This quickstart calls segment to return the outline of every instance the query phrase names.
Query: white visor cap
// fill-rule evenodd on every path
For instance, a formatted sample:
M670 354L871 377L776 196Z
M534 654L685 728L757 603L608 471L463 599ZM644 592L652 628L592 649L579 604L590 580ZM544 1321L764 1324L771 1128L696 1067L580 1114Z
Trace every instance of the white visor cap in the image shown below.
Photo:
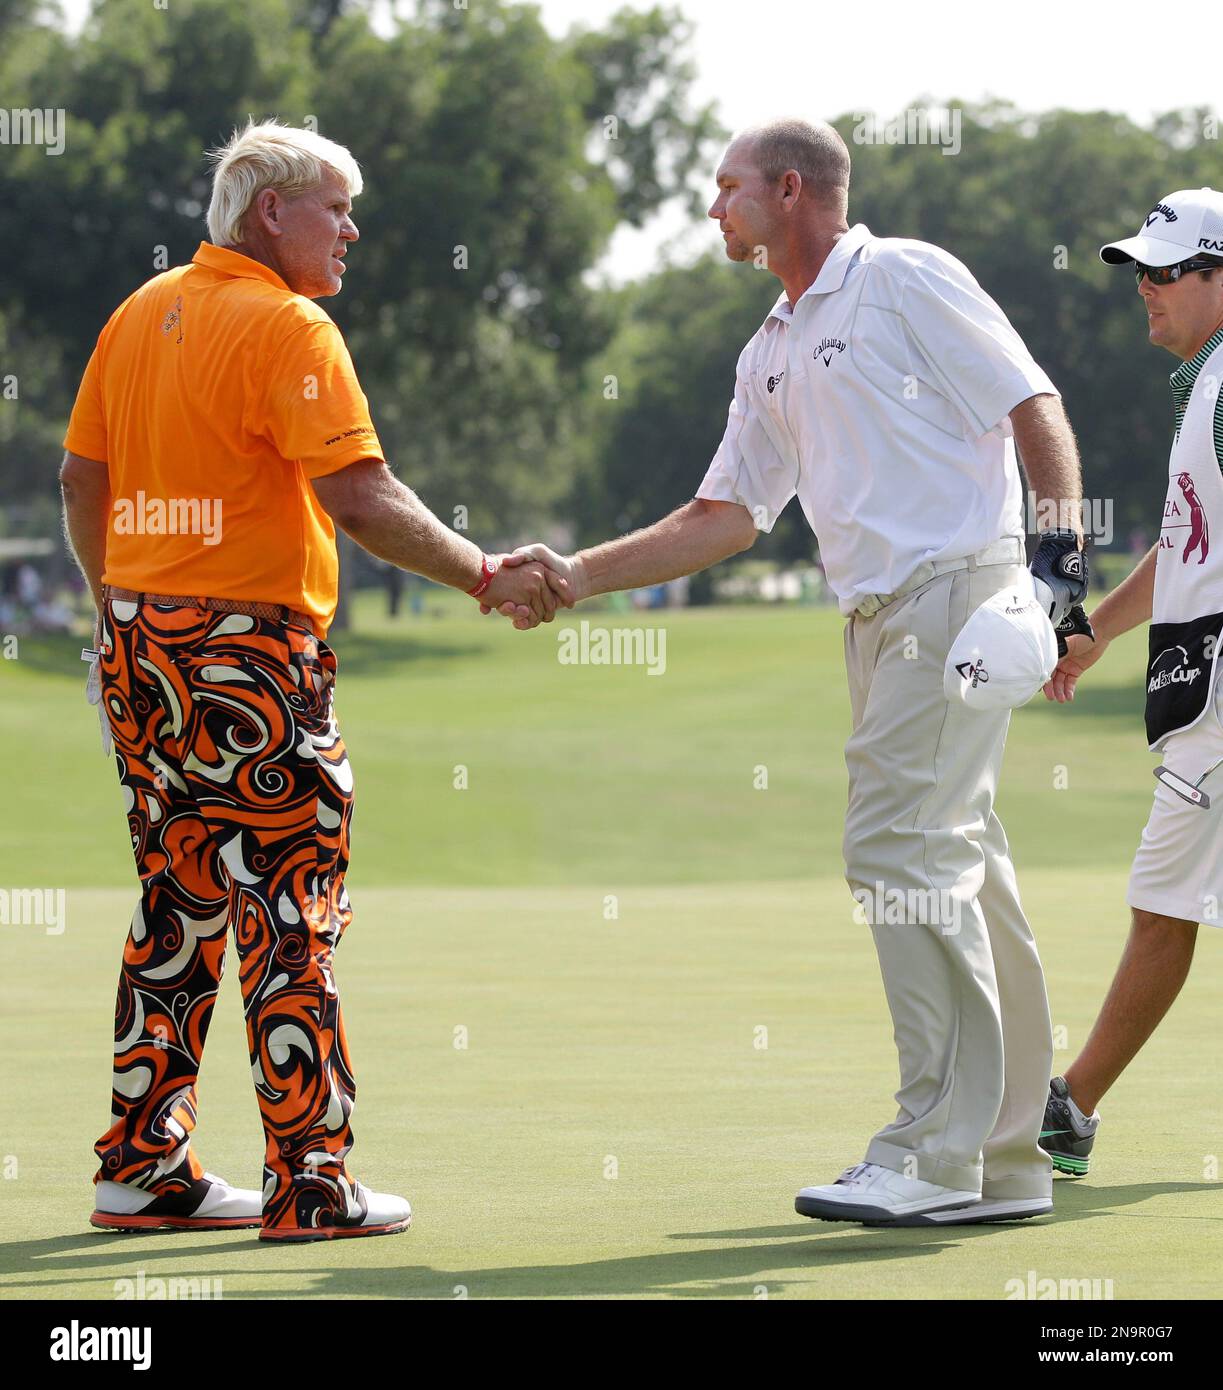
M994 594L972 614L952 644L944 669L944 691L948 700L984 710L1020 707L1032 698L1050 678L1058 659L1053 626L1036 598L1032 577L1026 569L1020 581Z
M1122 264L1131 261L1157 267L1172 265L1200 256L1223 256L1223 193L1207 187L1173 192L1156 204L1135 236L1107 244L1100 249L1100 259L1112 264Z

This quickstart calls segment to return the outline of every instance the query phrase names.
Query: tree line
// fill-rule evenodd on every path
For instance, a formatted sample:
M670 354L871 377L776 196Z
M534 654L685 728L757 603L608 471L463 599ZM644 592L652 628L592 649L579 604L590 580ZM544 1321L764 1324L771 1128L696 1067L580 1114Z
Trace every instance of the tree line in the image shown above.
M343 293L325 304L345 332L391 465L441 516L489 544L515 541L559 520L585 542L649 521L692 494L722 436L738 352L777 296L779 283L761 270L727 264L711 227L711 252L689 265L659 264L638 282L614 287L591 275L619 224L641 225L671 198L703 217L725 131L712 107L694 102L690 25L675 9L622 9L604 24L551 36L530 4L426 0L389 35L374 31L363 0L175 0L167 7L98 0L82 33L69 36L54 4L10 0L0 15L0 88L7 109L63 110L67 135L60 155L31 143L0 143L0 149L0 534L56 534L60 440L82 367L109 312L155 270L188 260L202 237L209 174L202 155L250 115L308 124L353 149L367 180L355 211L363 236ZM849 221L867 221L874 233L927 239L958 255L999 302L1062 391L1082 449L1088 495L1111 499L1117 545L1136 527L1155 530L1171 426L1167 355L1149 346L1131 276L1098 262L1100 242L1133 233L1161 194L1223 178L1215 117L1209 110L1174 111L1143 127L1114 112L1024 112L1002 101L969 106L949 96L912 105L957 112L957 147L871 137L859 112L833 116L855 159ZM814 541L793 504L760 549L779 558L810 558Z

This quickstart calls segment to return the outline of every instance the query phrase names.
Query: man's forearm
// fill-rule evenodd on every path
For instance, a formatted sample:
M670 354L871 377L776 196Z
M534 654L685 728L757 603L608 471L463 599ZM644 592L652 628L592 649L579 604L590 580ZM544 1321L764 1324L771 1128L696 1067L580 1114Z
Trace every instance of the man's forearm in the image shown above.
M332 513L335 520L359 545L378 558L443 584L468 591L481 577L483 552L471 541L445 526L411 490L386 470L371 473L350 510L338 509Z
M108 482L98 481L87 483L70 476L62 476L61 487L64 509L64 528L70 551L90 589L99 615L102 611L102 577L105 565L106 540L110 522L111 508Z
M692 574L750 547L757 533L749 511L739 504L694 499L651 526L578 553L575 557L584 578L579 596L650 586Z
M1106 596L1090 615L1092 625L1098 639L1108 641L1150 619L1152 615L1155 572L1159 547L1157 542L1125 580Z
M1054 396L1036 395L1021 403L1010 414L1013 432L1022 465L1034 497L1037 517L1051 527L1073 530L1082 535L1082 478L1080 461L1074 435L1060 400Z

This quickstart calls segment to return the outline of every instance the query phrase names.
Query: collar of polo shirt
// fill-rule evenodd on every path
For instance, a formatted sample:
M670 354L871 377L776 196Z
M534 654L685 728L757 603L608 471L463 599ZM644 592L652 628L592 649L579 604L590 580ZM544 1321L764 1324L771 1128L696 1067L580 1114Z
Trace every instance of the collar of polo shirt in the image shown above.
M830 252L816 278L800 298L799 304L810 295L832 293L842 288L846 274L855 254L872 237L869 229L864 223L857 223L841 236ZM793 316L787 296L783 291L771 312L770 316L788 320Z
M261 279L277 287L290 292L289 287L274 270L240 252L202 241L192 259L193 263L236 277Z

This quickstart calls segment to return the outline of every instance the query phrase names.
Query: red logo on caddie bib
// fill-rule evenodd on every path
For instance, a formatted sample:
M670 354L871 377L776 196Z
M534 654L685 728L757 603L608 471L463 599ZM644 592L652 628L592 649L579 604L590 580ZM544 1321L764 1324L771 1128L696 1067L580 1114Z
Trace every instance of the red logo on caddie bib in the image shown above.
M1209 533L1205 510L1196 493L1191 474L1182 471L1177 478L1178 484L1190 510L1189 535L1182 557L1182 562L1187 563L1194 550L1200 549L1198 564L1203 564L1209 551Z

